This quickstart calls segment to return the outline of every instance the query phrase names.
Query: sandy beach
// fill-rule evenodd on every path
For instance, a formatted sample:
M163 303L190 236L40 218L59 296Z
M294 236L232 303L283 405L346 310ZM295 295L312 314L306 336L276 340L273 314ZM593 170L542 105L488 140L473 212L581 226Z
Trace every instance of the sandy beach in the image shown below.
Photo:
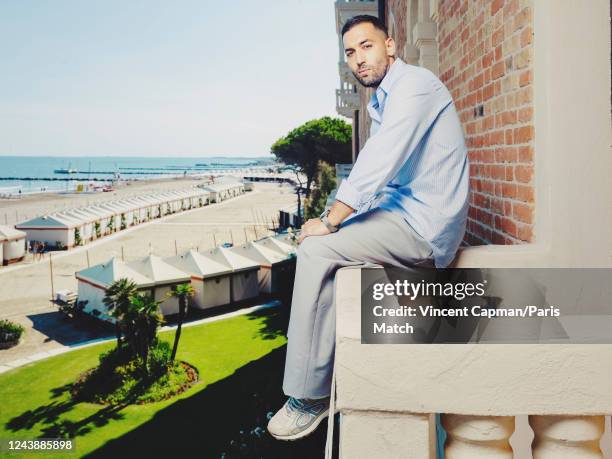
M225 242L233 242L237 245L271 233L263 222L278 218L278 210L295 202L295 195L291 186L266 183L256 183L253 191L223 202L173 215L137 226L67 252L57 252L52 255L54 290L67 289L76 291L77 283L74 275L75 271L106 261L115 256L127 261L144 257L150 253L161 256L168 256L192 248L203 250ZM84 330L71 330L72 324L65 321L50 302L51 292L50 262L48 253L39 261L22 263L0 269L0 318L7 319L23 324L27 330L24 341L15 348L0 351L0 365L43 351L51 350L95 337L95 333ZM114 192L95 195L41 195L24 197L18 201L0 201L0 216L6 212L31 213L33 217L52 210L59 205L83 205L98 199L107 200L137 194L144 194L148 191L183 188L198 184L197 180L182 179L150 182L125 187Z

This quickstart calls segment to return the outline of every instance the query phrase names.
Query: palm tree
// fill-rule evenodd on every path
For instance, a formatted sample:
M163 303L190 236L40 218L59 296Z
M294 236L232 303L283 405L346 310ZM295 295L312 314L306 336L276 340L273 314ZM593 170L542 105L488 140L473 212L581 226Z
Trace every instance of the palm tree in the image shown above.
M137 287L135 283L125 278L121 278L111 284L107 289L104 297L103 302L115 319L115 328L118 348L122 343L122 333L121 326L122 318L129 309L131 303L130 298L137 294Z
M148 363L148 359L149 351L155 342L158 327L164 322L163 316L159 311L159 306L162 301L157 301L148 293L138 292L130 298L130 306L122 321L127 333L127 339L134 354L141 358L145 373L149 374Z
M173 347L171 357L171 362L174 362L176 355L184 318L186 314L188 302L186 298L194 296L195 292L192 286L186 283L175 286L169 296L178 298L179 306L179 313L177 327L175 334Z

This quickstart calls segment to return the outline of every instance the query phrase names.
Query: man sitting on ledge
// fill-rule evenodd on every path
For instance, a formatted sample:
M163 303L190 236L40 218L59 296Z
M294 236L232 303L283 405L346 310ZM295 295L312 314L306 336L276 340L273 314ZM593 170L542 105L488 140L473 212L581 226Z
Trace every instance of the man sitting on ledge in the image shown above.
M451 262L464 235L467 215L469 169L463 131L450 94L438 78L427 69L407 64L397 57L395 43L380 20L374 16L362 15L348 20L341 30L347 63L355 77L363 86L377 88L367 107L372 121L370 136L361 150L349 176L338 189L334 205L319 218L307 220L300 235L289 328L283 391L289 397L286 403L269 421L268 430L276 439L293 440L309 435L328 414L335 345L334 277L338 268L369 263L401 267L414 266L444 268Z

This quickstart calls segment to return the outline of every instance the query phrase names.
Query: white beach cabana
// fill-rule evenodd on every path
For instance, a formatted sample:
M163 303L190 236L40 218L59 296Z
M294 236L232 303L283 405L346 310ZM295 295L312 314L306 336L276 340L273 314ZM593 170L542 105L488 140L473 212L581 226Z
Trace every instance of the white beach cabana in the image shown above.
M277 250L277 246L270 247L271 242L269 238L258 242L252 241L242 245L231 248L229 251L254 261L260 265L258 273L258 279L259 291L267 293L274 293L280 291L287 282L289 274L294 271L295 257Z
M232 270L223 257L215 256L207 256L194 250L191 250L183 254L163 259L165 262L184 272L189 273L191 280L191 284L195 291L195 295L191 300L192 307L199 309L206 309L217 306L225 305L231 303L230 289Z
M76 272L75 276L78 282L78 301L85 301L86 303L83 311L93 315L103 320L114 322L114 320L111 316L103 301L108 287L114 282L120 279L125 278L134 282L139 290L151 293L154 287L154 281L133 269L124 262L115 258L111 258L108 262L96 265L86 269Z
M62 212L62 215L64 215L74 219L81 223L73 229L74 233L74 245L81 245L92 240L94 232L94 223L97 219L89 213L77 208L71 208L73 209L68 209ZM76 236L78 231L78 237Z
M178 298L170 296L173 288L180 284L189 283L191 279L190 274L167 263L159 257L154 255L150 255L142 259L126 263L130 268L153 281L152 293L156 301L162 301L160 308L163 315L170 315L179 313L179 307Z
M259 263L238 253L232 251L228 248L217 247L204 253L211 256L223 257L232 269L232 273L230 289L230 298L231 302L246 300L258 296L259 294L258 272L260 268Z
M202 189L210 193L211 201L217 203L238 195L244 193L244 183L232 180L227 181L221 181L202 187Z
M26 239L27 235L25 232L17 230L8 226L0 225L0 259L3 265L6 265L20 261L25 257L26 251Z
M73 247L75 242L74 237L74 228L82 228L83 222L81 219L67 215L63 213L56 213L48 215L40 216L15 225L16 229L26 232L27 241L43 242L49 246L56 247L61 246L65 248Z
M297 249L297 245L293 242L289 233L281 233L273 236L269 236L265 238L261 239L257 241L263 243L267 246L284 254L289 255L294 255Z

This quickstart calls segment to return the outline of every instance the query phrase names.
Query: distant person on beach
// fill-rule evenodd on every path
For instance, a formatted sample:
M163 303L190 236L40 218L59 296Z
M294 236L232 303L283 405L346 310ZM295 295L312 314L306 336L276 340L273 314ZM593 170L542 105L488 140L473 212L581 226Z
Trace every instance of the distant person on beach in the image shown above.
M308 220L301 228L288 334L283 390L289 399L268 423L268 430L276 439L293 440L310 434L329 413L335 346L334 278L338 268L372 263L398 267L446 267L451 263L465 232L467 215L469 170L463 130L449 91L433 73L424 68L407 64L396 56L396 46L382 21L373 16L361 15L348 20L342 28L343 46L349 68L362 86L375 89L367 107L371 120L370 137L361 149L349 175L338 188L333 205L318 218Z

